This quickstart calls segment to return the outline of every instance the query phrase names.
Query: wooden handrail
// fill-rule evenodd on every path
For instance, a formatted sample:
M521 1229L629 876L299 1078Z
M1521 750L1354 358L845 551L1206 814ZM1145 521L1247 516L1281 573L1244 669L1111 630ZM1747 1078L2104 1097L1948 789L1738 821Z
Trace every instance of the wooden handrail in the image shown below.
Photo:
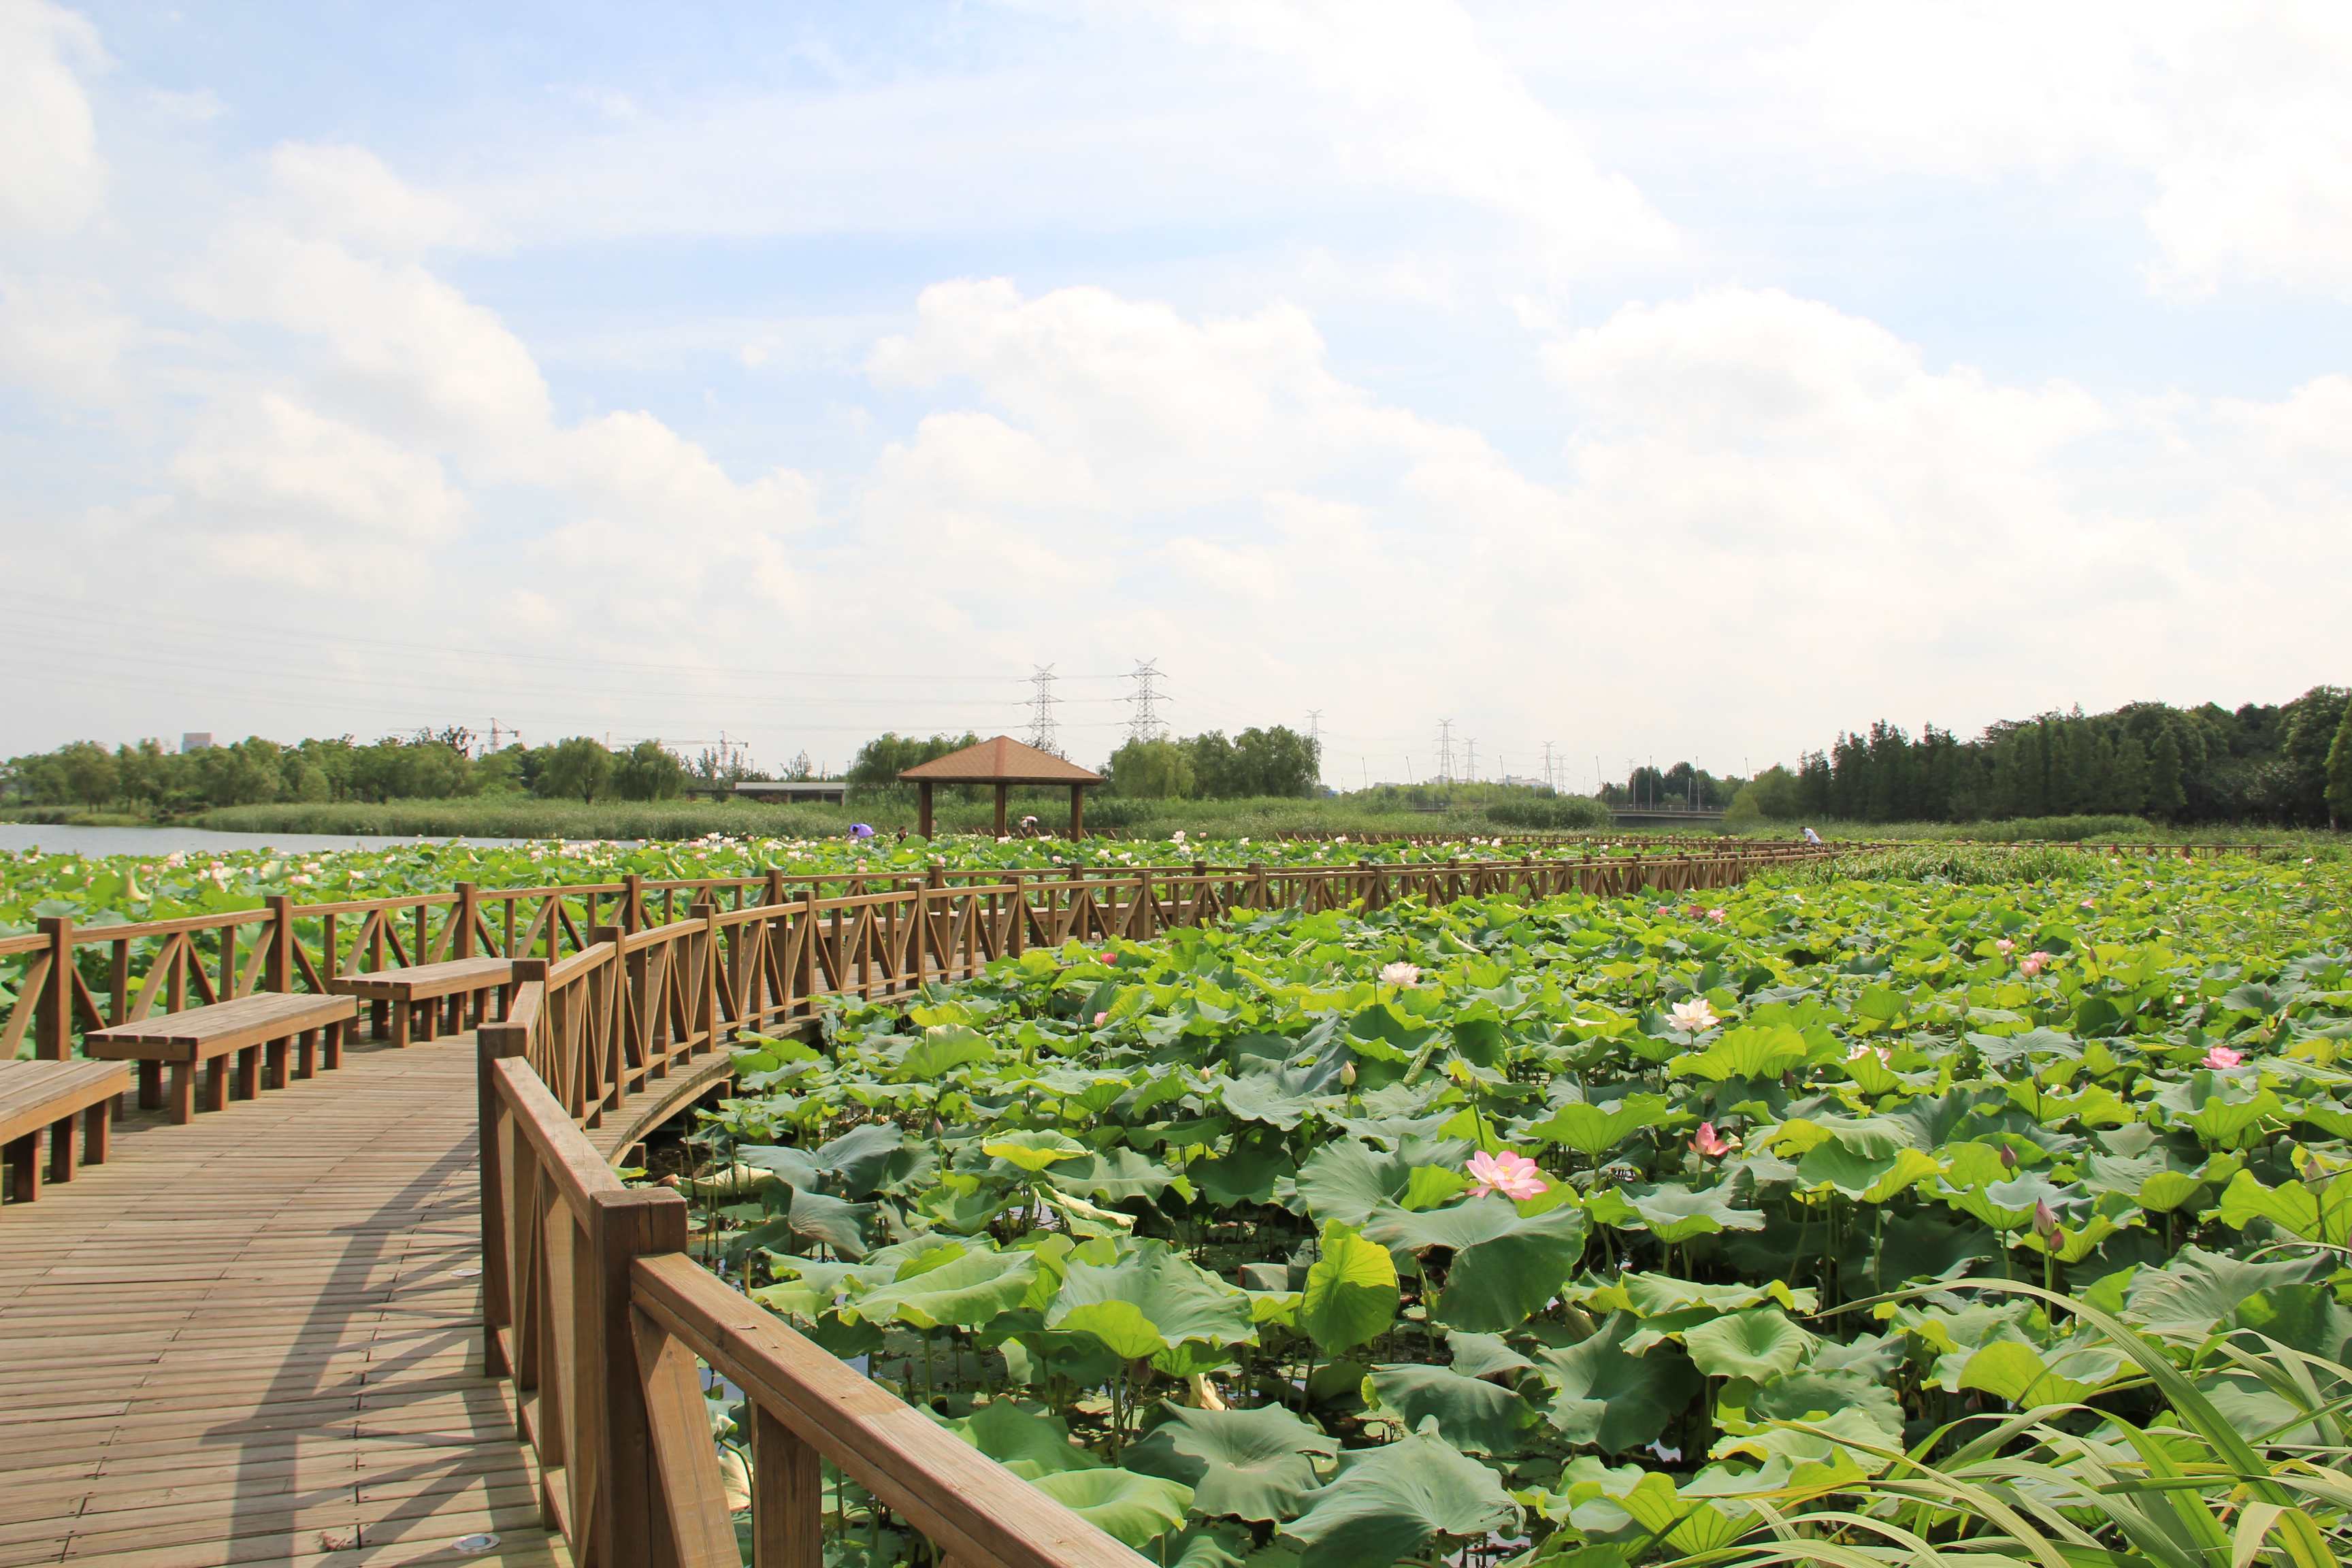
M837 1359L685 1256L672 1254L635 1258L631 1271L632 1303L660 1332L677 1338L807 1448L824 1457L928 1538L961 1568L1137 1568L1139 1555ZM754 1563L814 1561L760 1553ZM772 1543L787 1552L798 1542L779 1538ZM755 1517L755 1542L769 1543Z
M339 977L470 955L549 962L559 990L605 959L583 962L609 931L625 963L659 963L651 979L632 970L638 1024L668 1041L806 1018L823 994L894 996L1034 945L1149 935L1246 909L1380 907L1412 895L1438 900L1509 891L1538 897L1579 888L1599 894L1725 887L1766 866L1835 852L1835 847L1741 847L1665 856L1548 854L1506 858L1227 867L1205 865L821 873L608 883L477 889L306 905L278 896L266 908L103 926L46 919L38 934L0 939L0 956L16 960L17 999L0 1023L0 1046L12 1053L30 1032L37 1055L62 1059L86 1029L265 990L322 990ZM707 997L658 1022L647 1007L678 1007L677 984L702 984ZM828 899L827 886L856 889Z
M687 1255L687 1206L674 1192L623 1185L529 1063L535 1029L551 1016L524 986L509 1022L482 1029L479 1092L485 1369L516 1385L520 1432L540 1458L541 1516L585 1568L674 1563L683 1568L732 1568L740 1562L704 1405L703 1364L745 1393L753 1449L753 1568L803 1568L822 1561L821 1459L828 1459L932 1540L959 1568L1139 1568L1142 1558L765 1312Z

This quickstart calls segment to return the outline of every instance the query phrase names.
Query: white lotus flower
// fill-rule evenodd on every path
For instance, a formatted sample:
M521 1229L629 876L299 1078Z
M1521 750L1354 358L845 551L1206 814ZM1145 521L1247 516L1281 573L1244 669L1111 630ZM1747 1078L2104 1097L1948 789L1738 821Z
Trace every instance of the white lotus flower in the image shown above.
M1417 985L1422 973L1418 966L1403 961L1397 961L1385 965L1380 972L1379 978L1381 983L1400 986Z
M1675 1005L1670 1011L1669 1021L1674 1028L1693 1034L1713 1027L1721 1021L1705 997L1694 997Z

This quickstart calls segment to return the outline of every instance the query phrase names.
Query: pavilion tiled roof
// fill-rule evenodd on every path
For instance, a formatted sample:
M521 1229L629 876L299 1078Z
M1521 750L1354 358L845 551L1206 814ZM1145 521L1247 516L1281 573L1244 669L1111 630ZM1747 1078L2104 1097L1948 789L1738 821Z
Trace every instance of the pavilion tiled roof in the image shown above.
M1101 784L1102 776L1050 753L1001 735L906 770L898 776L901 781L963 784Z

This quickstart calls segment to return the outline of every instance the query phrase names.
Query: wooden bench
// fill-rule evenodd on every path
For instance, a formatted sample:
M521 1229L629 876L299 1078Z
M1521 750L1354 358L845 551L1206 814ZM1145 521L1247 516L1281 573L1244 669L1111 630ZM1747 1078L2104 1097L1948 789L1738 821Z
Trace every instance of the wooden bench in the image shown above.
M483 1021L489 992L499 992L502 1001L512 994L513 964L509 959L496 956L457 959L411 966L336 974L328 981L329 991L369 1001L377 1038L384 1037L388 1014L391 1037L395 1047L405 1047L412 1038L412 1016L422 1019L421 1038L430 1041L443 1024L453 1030L462 1026L468 1010L475 1024Z
M224 1110L229 1097L228 1068L235 1058L237 1099L252 1099L261 1087L282 1088L287 1081L287 1046L298 1045L294 1077L308 1078L316 1067L331 1069L340 1066L344 1027L357 1016L357 1001L344 995L268 992L162 1015L88 1033L83 1047L89 1057L139 1062L141 1106L161 1106L163 1069L170 1068L172 1121L185 1124L194 1111L194 1068L208 1068L204 1110Z
M130 1089L131 1070L123 1064L100 1060L13 1061L0 1062L0 1143L16 1202L37 1200L42 1178L37 1159L40 1131L47 1127L50 1135L49 1181L70 1182L75 1165L75 1117L83 1117L83 1157L89 1164L105 1162L110 1115L118 1112L121 1097Z

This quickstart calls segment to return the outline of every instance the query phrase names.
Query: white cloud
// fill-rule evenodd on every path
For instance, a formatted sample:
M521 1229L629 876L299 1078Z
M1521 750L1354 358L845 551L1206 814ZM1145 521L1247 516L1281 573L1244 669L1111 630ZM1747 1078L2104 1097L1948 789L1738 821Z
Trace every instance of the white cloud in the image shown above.
M1300 109L1326 127L1339 168L1362 187L1413 189L1487 208L1517 220L1538 237L1542 262L1559 282L1596 268L1613 270L1669 258L1678 247L1675 228L1623 174L1600 168L1573 126L1532 93L1513 64L1483 38L1470 13L1450 0L1218 0L1213 5L1182 0L1161 10L1171 24L1196 37L1213 37L1278 62L1278 76L1255 84L1276 94L1300 94Z
M303 236L267 220L236 224L220 234L184 281L184 294L197 309L224 321L268 322L313 339L331 353L336 371L378 416L396 424L406 436L467 453L488 467L528 467L540 458L553 421L550 395L535 359L496 316L414 261L383 260L358 254L336 239Z
M360 147L289 142L273 149L269 160L273 183L284 199L283 206L302 227L329 238L352 241L363 249L404 253L436 247L480 242L484 237L462 205L449 197L416 187L402 180L373 153Z
M0 377L70 402L89 405L102 402L116 387L118 360L135 334L136 321L116 308L110 289L91 279L53 277L22 278L0 275Z
M84 19L44 0L0 0L0 227L17 226L45 235L70 231L84 223L103 203L107 170L98 147L91 107L76 70L98 70L107 62L96 32Z
M2228 281L2266 281L2352 296L2352 8L2294 4L2231 6L2108 0L2055 7L2018 0L1975 5L1842 4L1817 18L1796 42L1762 51L1757 63L1782 88L1781 112L1813 127L1816 158L1896 172L1986 179L2021 170L2046 175L2105 169L2127 170L2147 184L2146 227L2158 250L2148 278L2162 291L2196 294Z

